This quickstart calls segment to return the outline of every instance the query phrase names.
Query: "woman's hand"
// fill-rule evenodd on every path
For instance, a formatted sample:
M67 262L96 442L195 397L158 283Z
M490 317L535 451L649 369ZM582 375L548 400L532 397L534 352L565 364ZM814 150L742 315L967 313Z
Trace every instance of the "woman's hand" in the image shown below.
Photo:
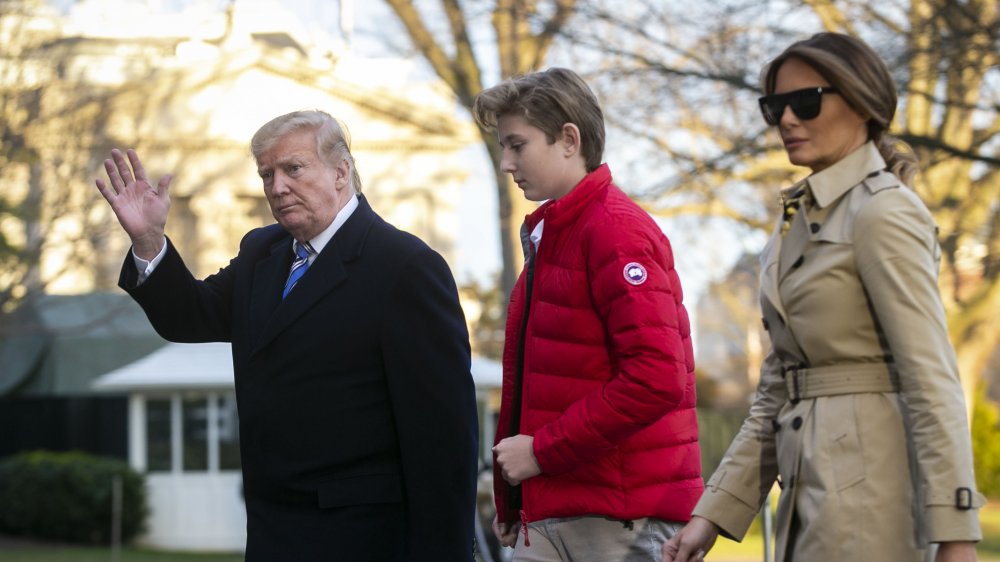
M939 548L935 560L938 562L976 562L977 558L974 542L961 542L955 541L953 542L945 542L939 543Z
M702 517L694 516L686 526L665 543L663 550L663 562L699 562L703 560L705 555L712 547L718 535L718 528L710 521Z

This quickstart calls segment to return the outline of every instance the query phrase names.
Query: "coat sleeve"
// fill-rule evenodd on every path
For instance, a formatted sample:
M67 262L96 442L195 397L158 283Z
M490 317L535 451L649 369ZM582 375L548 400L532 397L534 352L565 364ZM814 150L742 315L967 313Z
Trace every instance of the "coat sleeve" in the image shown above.
M204 280L196 280L187 268L173 244L167 239L167 251L162 261L153 272L142 284L138 284L138 273L130 251L125 259L118 283L143 309L152 325L159 335L168 341L184 343L196 343L226 341L231 341L233 273L232 264Z
M559 474L606 455L627 438L684 404L694 408L693 360L691 356L688 319L681 302L680 287L667 240L658 233L645 232L629 222L635 218L630 216L608 228L598 228L584 240L593 306L603 321L613 372L608 373L607 382L574 403L558 418L538 429L534 436L534 454L545 474ZM677 442L697 439L696 423L677 427ZM626 266L635 263L642 269L632 269L636 277L631 283L626 276Z
M412 256L400 271L385 308L382 332L383 360L398 439L408 515L407 560L471 560L473 548L476 482L478 469L478 426L474 387L470 371L470 350L468 334L456 287L448 266L437 253L427 249Z
M750 412L717 468L707 483L705 491L692 514L708 519L717 525L723 535L736 540L742 539L771 489L778 475L778 469L774 423L780 410L787 401L787 391L779 361L772 349L764 359L759 382Z
M937 283L940 252L936 238L936 230L929 212L910 190L899 188L880 191L860 211L855 221L856 261L858 271L899 374L901 388L919 475L917 493L926 522L927 540L931 542L980 540L977 509L958 509L955 499L964 495L976 508L983 500L976 490L972 466L971 442L965 405L954 352L949 340L944 310Z

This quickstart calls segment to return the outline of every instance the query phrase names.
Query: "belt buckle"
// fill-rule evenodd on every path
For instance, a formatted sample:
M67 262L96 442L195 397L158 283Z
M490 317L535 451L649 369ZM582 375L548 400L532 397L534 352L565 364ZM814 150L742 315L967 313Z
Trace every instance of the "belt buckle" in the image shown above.
M799 363L799 364L789 367L782 366L782 372L784 377L791 375L792 378L791 393L789 400L793 405L797 404L801 399L800 370L808 367L803 363Z

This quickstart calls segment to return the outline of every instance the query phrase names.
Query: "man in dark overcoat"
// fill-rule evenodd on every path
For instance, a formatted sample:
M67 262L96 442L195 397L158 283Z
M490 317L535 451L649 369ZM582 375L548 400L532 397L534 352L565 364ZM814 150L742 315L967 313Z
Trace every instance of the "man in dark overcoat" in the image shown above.
M95 182L133 242L118 283L141 305L158 333L171 342L232 342L247 517L246 561L435 561L472 559L478 432L468 335L453 276L441 256L415 237L383 222L360 192L360 182L343 128L325 112L307 111L283 115L262 126L250 144L276 224L252 230L242 240L238 254L217 273L202 280L194 278L165 234L171 176L166 175L153 187L135 151L114 151L105 165L110 183Z

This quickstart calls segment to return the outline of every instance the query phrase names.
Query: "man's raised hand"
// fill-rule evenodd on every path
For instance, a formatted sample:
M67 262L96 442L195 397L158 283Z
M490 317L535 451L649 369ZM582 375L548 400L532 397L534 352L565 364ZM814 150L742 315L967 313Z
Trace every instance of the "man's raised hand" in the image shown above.
M127 151L128 162L120 150L114 148L111 152L112 158L103 161L111 185L106 184L100 179L96 179L97 188L109 203L119 222L130 237L133 245L133 250L138 257L149 261L157 255L165 242L164 233L167 216L170 205L169 188L172 177L169 173L160 178L155 189L150 183L140 160L133 149Z

